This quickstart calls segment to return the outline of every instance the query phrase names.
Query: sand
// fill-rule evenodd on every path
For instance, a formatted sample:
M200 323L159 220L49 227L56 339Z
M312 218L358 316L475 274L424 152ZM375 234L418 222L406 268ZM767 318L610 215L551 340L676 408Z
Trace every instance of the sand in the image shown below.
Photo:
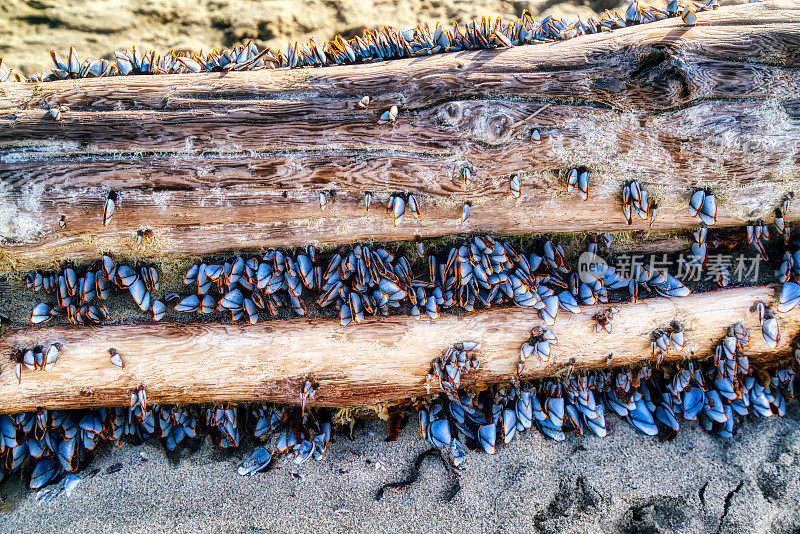
M103 451L89 468L100 468L100 474L82 481L71 496L61 495L41 504L15 482L4 486L0 532L183 532L302 531L331 532L635 532L796 532L800 519L800 410L795 402L784 419L749 420L731 440L711 436L689 422L672 442L659 443L636 432L625 422L610 416L612 430L608 438L570 436L562 443L545 440L537 431L528 431L500 449L495 456L470 452L461 476L461 490L449 504L442 499L452 484L438 458L429 458L423 464L418 483L400 492L390 491L377 503L373 496L382 484L405 478L414 457L428 447L418 437L414 417L396 442L385 443L386 427L377 420L356 429L354 441L339 436L322 462L311 461L297 469L304 478L296 479L286 468L243 478L235 470L251 449L250 445L231 455L214 450L207 442L195 454L185 451L172 459L155 443ZM124 467L118 473L106 474L106 468L119 462Z
M607 438L569 436L565 442L555 444L533 430L521 435L494 456L471 453L461 475L461 490L450 503L442 501L451 483L439 460L429 459L423 465L418 483L401 492L390 492L378 503L373 498L380 485L406 477L415 456L428 448L417 435L414 417L397 442L385 443L386 427L378 420L358 426L353 441L339 435L323 462L310 462L300 467L301 480L284 469L242 478L235 470L252 449L251 443L231 455L215 450L207 442L197 451L168 456L157 443L102 450L72 495L62 494L42 504L14 479L0 487L0 532L240 532L244 531L415 532L797 532L800 521L800 409L793 402L785 419L749 420L731 440L711 436L690 423L672 442L660 443L636 433L627 423L611 416L612 431ZM115 1L4 0L0 5L0 56L27 74L47 66L49 48L65 50L73 43L81 54L102 55L132 43L160 50L230 46L252 36L258 44L283 48L288 40L353 34L385 24L397 25L442 19L462 21L480 15L518 16L524 8L541 14L587 14L618 5L614 0L570 4L536 0L500 1L419 0L407 2L342 0L310 1L138 0L121 4ZM116 463L123 466L117 474L105 472Z

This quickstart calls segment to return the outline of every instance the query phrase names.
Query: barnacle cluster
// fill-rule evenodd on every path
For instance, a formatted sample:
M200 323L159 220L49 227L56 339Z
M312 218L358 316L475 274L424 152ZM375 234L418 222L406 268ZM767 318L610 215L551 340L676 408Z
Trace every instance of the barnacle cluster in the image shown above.
M21 382L22 371L23 367L31 371L49 371L54 367L58 359L60 350L60 344L54 343L47 347L47 349L40 345L27 349L19 349L8 354L9 358L14 362L14 371L18 381Z
M564 440L568 431L582 436L587 430L601 438L609 433L608 414L615 414L646 435L669 439L681 428L680 420L697 421L706 431L730 438L748 416L761 417L784 416L787 402L795 397L796 372L788 367L777 368L769 375L756 376L741 352L742 342L731 330L735 343L722 342L723 354L716 363L681 364L676 367L654 371L648 368L607 370L489 388L455 388L450 377L445 391L416 404L421 436L439 449L455 467L464 463L469 449L494 454L500 443L509 443L517 433L535 427L549 439ZM299 465L312 458L322 461L332 437L332 412L322 409L307 412L299 408L265 404L229 405L148 406L143 387L131 392L131 407L73 410L39 410L0 417L0 481L19 470L33 490L57 480L63 473L76 472L88 465L99 445L159 439L167 451L173 451L190 440L207 437L219 448L238 448L246 435L261 446L239 467L239 474L251 474L288 461ZM455 359L465 348L454 347Z
M690 201L690 213L692 216L699 217L702 222L708 226L712 226L716 224L717 210L717 205L716 198L713 192L709 190L699 189L692 194Z
M348 40L338 36L333 40L319 43L312 37L307 43L290 43L285 53L261 50L251 41L228 50L205 52L170 52L163 56L151 51L141 51L134 46L129 50L116 51L114 61L87 58L81 62L74 48L70 48L66 60L51 50L53 65L50 73L39 72L30 77L30 81L41 81L112 76L206 72L223 72L235 70L311 67L372 62L467 50L492 49L567 40L582 35L589 35L678 16L688 25L695 25L695 13L718 8L718 0L682 4L675 0L669 0L666 9L639 6L638 0L633 0L628 6L624 15L606 10L598 19L593 18L570 20L548 16L537 22L527 10L520 19L509 22L485 17L462 25L454 22L451 30L438 23L431 29L427 23L397 29L385 27ZM25 80L6 66L0 57L0 82ZM387 112L386 121L392 121Z
M266 455L273 460L285 454L299 464L311 458L322 459L331 436L330 420L318 420L314 415L302 412L297 408L287 408L261 404L242 406L231 405L147 406L144 388L131 392L131 406L82 410L40 410L12 415L0 415L0 482L19 468L33 490L52 482L63 473L75 472L86 466L99 445L103 443L117 445L124 441L136 443L149 439L159 439L167 451L173 451L187 440L209 436L214 445L221 448L237 448L246 433L259 443L275 438L272 451Z
M547 237L537 251L521 252L509 243L489 236L477 236L438 254L427 253L421 269L405 257L382 248L363 245L342 248L322 260L313 246L293 251L271 250L260 257L235 257L230 262L194 264L185 274L183 284L194 287L193 294L186 296L170 293L158 299L153 296L159 287L157 269L146 265L137 270L127 265L116 265L110 256L103 256L98 268L91 268L80 274L71 266L58 273L29 273L27 286L35 291L56 294L56 304L39 303L33 308L30 322L36 324L64 314L73 323L99 323L107 318L106 307L93 301L105 301L112 289L127 290L142 311L151 313L154 320L162 320L171 302L176 312L208 314L218 311L228 312L233 323L243 319L255 324L264 310L273 317L285 306L301 317L308 312L305 296L312 295L317 306L338 308L341 325L361 323L366 315L388 315L391 310L407 305L411 316L437 318L441 309L458 308L468 311L500 305L513 305L538 309L548 326L554 324L560 309L579 314L581 306L609 302L609 291L619 290L635 301L641 289L664 296L682 297L690 294L690 289L674 276L655 267L637 265L630 278L620 276L612 266L583 278L567 261L562 247ZM589 253L599 258L596 242L588 246Z
M145 312L151 311L155 320L162 318L166 310L162 302L151 302L151 292L159 289L158 271L153 266L142 266L138 272L128 265L116 265L110 256L103 256L98 269L89 269L79 275L73 267L66 267L59 273L30 273L26 278L27 287L37 293L52 294L56 297L56 303L52 305L42 302L35 305L31 313L30 324L44 323L55 317L65 315L72 324L98 324L108 318L108 312L104 304L94 302L108 299L113 290L127 290L138 307Z
M663 358L671 353L680 353L684 345L684 332L678 327L672 326L668 329L659 329L652 333L651 351L656 360L656 368L660 367Z
M430 392L431 382L438 382L439 388L447 395L455 395L460 387L462 377L467 375L472 370L478 368L479 364L477 354L480 350L480 344L472 341L465 341L447 349L445 353L434 361L426 379L426 389Z
M306 313L304 295L310 291L319 307L337 306L342 324L362 322L365 314L383 314L405 305L412 315L436 317L440 308L459 307L467 310L504 304L536 308L547 325L554 324L560 309L575 313L584 305L609 302L609 292L618 291L635 302L641 290L669 296L687 296L690 290L669 273L644 265L632 269L630 277L619 276L614 269L580 271L569 264L563 248L546 237L535 251L521 252L507 242L479 235L433 254L418 243L416 251L423 261L414 263L381 247L344 247L322 258L313 247L293 251L271 250L259 257L236 257L227 262L194 264L182 280L194 293L154 299L149 293L158 291L158 271L148 265L137 270L104 256L97 267L80 274L69 266L58 274L31 273L27 280L32 290L55 293L57 305L38 304L33 310L32 323L63 313L74 321L94 316L92 300L107 298L111 289L127 290L140 309L152 312L156 321L166 314L166 302L173 302L178 313L227 311L233 320L258 321L260 309L272 314L287 304L298 314ZM572 368L561 378L491 387L461 387L461 376L477 366L478 343L467 341L450 349L433 364L428 382L437 381L442 392L417 403L421 433L455 467L465 462L469 448L494 454L500 442L508 443L517 433L536 426L546 437L562 440L566 431L604 436L608 431L606 416L611 411L647 435L668 437L680 428L680 419L698 421L707 431L730 437L746 416L766 417L785 414L786 400L794 397L795 373L791 367L776 368L767 379L763 373L756 375L743 351L751 336L738 322L719 343L713 359L704 364L682 363L677 367L661 368L662 356L683 349L684 333L676 324L652 332L652 351L657 367L574 373ZM209 434L218 447L237 447L248 431L258 440L275 438L270 447L258 449L239 469L244 475L271 467L282 456L299 464L311 458L321 459L331 438L330 413L305 409L306 400L313 397L315 386L307 379L300 390L300 407L286 408L267 405L183 406L147 406L144 387L131 393L131 407L72 411L44 411L0 417L4 475L23 467L34 489L84 465L100 442L157 438L171 451L187 439ZM785 313L800 302L800 251L786 251L777 275L784 282L776 311ZM520 373L528 357L546 361L558 338L547 328L537 327L520 349ZM39 347L13 353L19 373L28 360L36 371L56 363L44 355L51 353ZM763 336L769 346L776 346L780 336L776 319L767 305L756 305ZM708 229L704 223L694 235L693 254L701 265L706 255ZM596 316L600 328L606 329L616 310L610 308ZM591 239L585 254L598 259L598 244ZM121 357L111 348L112 364L122 368ZM424 272L414 272L415 265L422 265Z
M522 344L520 355L520 362L518 368L520 375L524 370L524 365L527 359L534 355L539 362L549 362L551 347L558 344L557 337L550 329L536 326L533 330L529 340Z
M650 220L649 224L651 228L656 216L656 206L652 205L648 198L647 192L636 180L626 183L623 187L622 200L623 208L623 212L626 222L630 225L633 221L633 214L637 214L642 220Z
M576 186L581 196L582 200L588 200L589 195L588 172L586 169L581 169L580 172L577 168L573 168L568 172L567 179L567 192L571 192ZM519 189L519 185L517 182L517 192Z
M171 293L161 296L157 268L119 264L107 255L89 268L66 267L58 273L30 273L26 285L36 293L54 295L55 303L38 302L31 312L30 323L39 324L62 315L74 324L97 324L110 317L103 302L114 292L129 293L138 308L159 322L170 312L206 315L224 311L232 322L258 323L264 313L272 317L285 310L302 317L313 306L337 310L342 327L396 310L436 320L443 309L466 311L508 305L537 309L546 327L535 327L520 348L519 375L530 357L546 362L558 340L552 329L560 310L579 314L581 306L638 299L641 291L669 297L686 297L692 290L670 273L651 265L636 265L627 277L606 264L593 239L585 250L589 265L570 265L563 248L548 237L527 251L492 236L475 236L429 253L417 242L418 262L381 246L353 245L322 255L312 246L291 250L270 249L265 254L220 258L191 266L182 278L189 294ZM612 412L646 435L668 439L680 429L680 420L697 421L707 431L729 438L746 417L782 416L794 394L796 374L790 366L756 374L744 352L751 336L740 322L730 327L711 358L703 362L662 366L664 356L683 351L684 331L676 324L650 333L655 367L611 369L612 355L605 370L575 373L574 361L562 377L494 386L462 384L462 378L478 366L480 344L469 340L451 347L432 363L426 382L428 396L414 400L422 438L431 443L454 468L464 464L469 449L494 454L499 444L534 426L549 439L564 440L568 431L604 436L611 430L606 417ZM169 452L192 440L207 436L219 448L237 448L247 436L262 444L239 468L240 475L265 470L284 458L297 464L324 457L333 432L331 411L307 407L318 386L303 377L298 406L286 407L266 404L149 406L143 385L130 392L130 406L79 410L47 410L0 416L0 480L19 469L34 490L86 465L100 444L160 439ZM81 59L71 47L65 59L52 51L53 69L30 77L36 82L93 77L309 67L373 62L464 50L490 49L551 42L679 16L689 25L696 23L695 12L717 7L717 0L685 5L671 0L666 9L642 8L634 0L623 15L606 11L600 18L572 21L547 17L537 23L529 13L510 23L488 18L447 29L441 25L381 29L353 39L291 44L285 54L259 49L252 41L230 50L159 55L134 48L116 52L114 61ZM800 303L800 250L790 251L790 230L784 219L793 194L775 214L775 223L786 250L776 275L783 284L776 312L787 312ZM694 233L689 256L701 269L707 263L710 227L717 223L717 199L711 189L696 189L690 195L689 212L703 223ZM44 372L55 366L60 348L57 344L15 350L5 355L13 361L18 381L24 369ZM635 215L654 224L658 206L637 181L628 181L622 188L622 213L630 225ZM420 218L420 204L414 193L393 193L387 206L397 227L408 209L413 218ZM767 304L756 304L763 339L773 349L781 339L777 320ZM589 170L578 166L566 173L567 191L577 190L583 200L589 199ZM768 227L760 221L747 227L747 239L767 262ZM611 321L618 309L609 307L595 315L595 333L612 331ZM118 208L116 192L110 192L103 208L103 225L107 225ZM378 124L395 123L401 110L395 105L381 113ZM0 82L24 80L9 70L0 57ZM517 199L521 194L520 176L509 177L510 193ZM120 353L110 348L110 362L120 370L125 366ZM70 108L52 105L47 112L56 121ZM460 213L462 226L469 220L471 203L465 202ZM465 183L472 181L471 168L460 169ZM328 196L320 192L319 209L326 210ZM728 285L731 274L723 270L718 283ZM372 98L364 95L356 105L366 109ZM530 142L540 144L542 136L534 129ZM373 193L366 192L364 203L369 210ZM608 249L612 236L603 235Z
M509 443L517 433L535 427L547 438L564 441L566 430L582 435L587 431L602 438L609 432L607 414L614 413L644 434L669 440L680 428L680 420L697 421L706 430L723 437L731 437L747 416L763 417L782 416L786 411L786 401L795 395L795 371L789 367L777 369L764 381L754 376L746 357L742 357L737 343L734 353L715 364L682 364L668 372L654 371L645 366L637 370L600 371L477 391L460 390L457 396L450 394L417 405L421 437L439 449L457 466L466 459L465 449L470 449L494 454L499 443Z

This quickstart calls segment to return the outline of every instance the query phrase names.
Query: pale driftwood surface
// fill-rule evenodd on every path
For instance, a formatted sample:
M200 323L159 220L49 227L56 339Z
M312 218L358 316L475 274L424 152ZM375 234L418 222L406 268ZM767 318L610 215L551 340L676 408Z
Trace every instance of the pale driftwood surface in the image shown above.
M619 202L622 181L636 178L661 205L655 229L676 229L697 223L687 215L688 197L693 186L712 186L719 198L719 225L731 225L769 214L786 192L800 186L800 8L792 1L772 1L700 13L696 27L686 27L679 18L564 42L493 51L465 52L372 64L324 68L175 76L143 76L0 86L0 266L28 267L55 258L92 258L107 250L134 255L135 231L146 226L155 232L144 253L150 256L317 243L334 244L364 240L399 240L464 232L523 233L626 229ZM394 227L383 206L390 192L415 191L422 206L422 219ZM566 192L558 172L580 164L590 170L591 199L585 203ZM119 210L107 228L100 225L104 196L112 189L120 192ZM377 116L395 102L402 109L397 124L378 126ZM70 106L60 123L45 117L46 102ZM522 177L522 199L511 199L507 180L516 173ZM365 190L375 192L375 207L367 215L361 204ZM458 220L465 200L473 203L472 215L464 228ZM324 213L318 209L317 193L335 191ZM458 175L466 165L474 170L474 181L466 186ZM354 105L363 94L374 98L367 111ZM529 137L534 127L542 133L542 145L532 145ZM67 229L58 228L61 214L67 216Z
M129 402L129 391L143 384L149 403L174 403L267 401L298 404L301 380L307 376L320 386L314 403L319 406L353 406L395 401L426 393L424 380L432 362L451 344L467 340L481 342L480 369L463 383L509 381L515 377L520 348L534 326L542 324L534 310L510 308L478 312L461 317L447 316L435 321L404 316L376 319L345 327L327 319L297 319L253 325L179 324L114 325L91 328L68 327L28 328L12 331L0 339L0 350L59 342L64 346L58 363L50 372L24 370L19 386L10 361L3 361L0 377L0 413L31 410L37 407L62 408L123 405ZM783 337L777 349L770 349L764 342L752 307L756 301L771 302L776 295L772 286L720 290L679 299L653 298L634 304L621 304L613 322L614 334L592 333L594 315L601 307L587 307L578 315L562 313L553 329L559 339L548 364L528 360L523 378L553 376L564 371L574 357L576 371L605 367L608 354L613 353L613 366L635 365L650 359L650 335L655 328L666 328L673 321L679 321L687 333L684 351L667 359L702 358L710 355L730 325L741 320L751 332L752 340L745 351L753 361L787 356L792 338L800 331L800 313L794 312L778 316ZM121 355L126 368L119 370L110 363L108 348L115 348Z

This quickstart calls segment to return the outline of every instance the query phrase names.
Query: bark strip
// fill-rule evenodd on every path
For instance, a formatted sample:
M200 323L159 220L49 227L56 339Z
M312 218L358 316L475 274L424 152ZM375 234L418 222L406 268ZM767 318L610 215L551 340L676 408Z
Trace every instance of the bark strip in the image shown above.
M143 385L150 403L264 402L299 403L301 381L307 376L320 386L312 403L319 406L346 407L396 401L426 393L425 378L432 361L452 344L468 340L481 342L480 368L463 381L467 384L509 381L515 377L521 348L535 325L544 325L533 309L503 308L432 320L398 316L367 320L359 325L343 327L330 319L298 319L271 321L255 325L187 324L125 324L87 328L64 326L13 329L0 338L0 351L58 342L64 346L55 368L48 372L23 370L22 383L18 385L10 359L0 362L0 412L20 412L40 407L67 409L128 404L131 390ZM678 320L685 332L686 341L683 353L670 355L667 360L709 357L730 325L741 320L753 337L745 352L753 362L787 357L792 340L800 331L800 311L778 315L782 337L778 348L770 349L763 340L753 307L758 300L770 304L776 296L775 287L761 286L705 292L680 299L652 298L633 304L618 304L612 334L592 332L595 314L607 306L586 307L577 316L562 311L553 330L559 339L547 364L528 359L523 379L554 376L565 371L574 357L577 372L605 367L608 355L613 353L612 366L636 365L652 360L650 353L651 332ZM125 362L123 371L111 365L108 349L115 348Z

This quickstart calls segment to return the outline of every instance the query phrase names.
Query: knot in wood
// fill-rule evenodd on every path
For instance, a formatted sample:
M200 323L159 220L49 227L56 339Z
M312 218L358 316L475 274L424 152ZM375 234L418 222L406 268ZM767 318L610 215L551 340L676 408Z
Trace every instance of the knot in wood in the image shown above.
M461 104L457 102L450 102L439 109L438 118L441 123L448 126L456 126L461 122L463 115L463 109Z
M680 104L688 100L691 95L691 75L682 59L676 55L675 51L664 47L648 47L643 50L639 49L634 52L636 58L633 62L628 84L629 86L638 87L643 95L648 99L660 101L662 105L669 107Z
M473 130L473 137L478 140L486 143L495 145L507 142L510 138L513 121L506 113L498 111L490 106L482 109L480 114L476 117L472 124Z

